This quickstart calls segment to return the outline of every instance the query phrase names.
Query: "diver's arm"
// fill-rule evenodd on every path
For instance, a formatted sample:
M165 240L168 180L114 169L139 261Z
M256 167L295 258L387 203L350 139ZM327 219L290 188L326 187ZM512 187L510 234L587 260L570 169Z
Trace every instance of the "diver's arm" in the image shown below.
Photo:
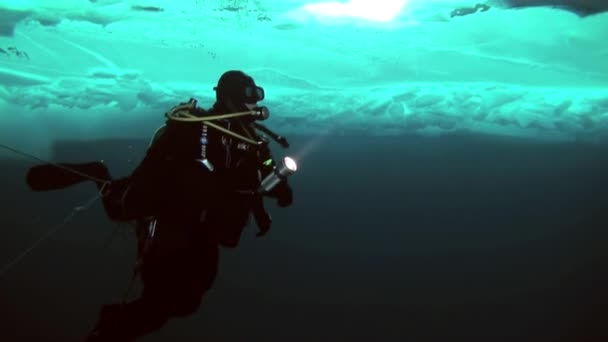
M155 133L151 141L145 156L129 176L114 180L110 184L106 189L100 189L104 193L103 200L104 208L109 218L116 221L125 222L151 215L155 212L154 207L143 204L145 201L141 198L150 198L147 195L143 196L141 194L146 192L141 189L154 188L156 176L163 169L160 163L163 154L156 152L164 139L166 141L165 126L161 126Z
M150 148L154 145L165 132L167 128L166 124L158 128L154 134L148 146L148 148Z
M143 159L133 172L132 171L131 177L136 177L143 173L156 172L159 167L163 167L159 164L164 160L165 153L169 148L169 143L170 139L169 134L170 129L167 128L167 125L161 125L155 132L149 143L149 146Z

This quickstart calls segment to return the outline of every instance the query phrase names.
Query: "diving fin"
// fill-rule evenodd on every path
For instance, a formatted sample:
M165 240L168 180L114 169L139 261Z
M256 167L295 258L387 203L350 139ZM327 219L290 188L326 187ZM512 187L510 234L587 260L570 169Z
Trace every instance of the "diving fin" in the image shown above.
M44 164L35 166L29 169L26 176L26 182L31 190L38 192L63 189L82 182L91 180L97 183L108 181L111 179L109 171L103 162L97 162L70 164L65 163L59 164Z

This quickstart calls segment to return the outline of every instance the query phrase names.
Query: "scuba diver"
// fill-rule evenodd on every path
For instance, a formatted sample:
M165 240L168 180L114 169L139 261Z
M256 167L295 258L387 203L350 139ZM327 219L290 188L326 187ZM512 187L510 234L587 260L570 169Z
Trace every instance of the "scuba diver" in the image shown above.
M161 328L169 319L191 315L198 310L203 296L211 287L216 277L220 246L231 248L237 247L243 230L252 215L259 229L258 237L270 231L272 220L264 207L263 197L275 198L279 207L286 207L292 204L293 192L286 178L298 168L292 159L286 157L279 166L272 157L267 135L284 147L289 147L287 140L255 121L269 118L268 108L256 106L264 97L264 90L255 84L253 78L241 71L231 70L221 76L216 87L216 102L208 111L199 108L195 99L177 105L166 113L167 121L155 134L141 163L129 176L114 180L102 162L75 164L43 164L31 168L26 177L27 184L36 192L60 189L88 180L94 180L100 193L106 214L112 221L125 222L135 221L138 241L138 258L133 272L141 278L143 287L140 297L128 303L115 303L102 306L96 325L86 341L132 341Z
M473 7L465 7L454 9L451 13L450 17L453 18L457 16L464 16L472 14L479 12L483 12L487 11L491 8L490 6L486 4L482 4L478 3Z

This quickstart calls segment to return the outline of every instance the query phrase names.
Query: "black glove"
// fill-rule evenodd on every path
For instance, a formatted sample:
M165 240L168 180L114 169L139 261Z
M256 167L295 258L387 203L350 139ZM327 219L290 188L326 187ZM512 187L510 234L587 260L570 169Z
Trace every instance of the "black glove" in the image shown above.
M260 196L256 196L253 203L252 210L253 215L259 230L256 236L259 237L263 236L268 233L271 227L272 223L272 218L269 213L265 209L263 203L263 198Z
M293 192L286 179L285 179L280 182L276 187L266 194L267 196L272 197L277 199L277 203L279 207L287 207L291 205L293 201Z

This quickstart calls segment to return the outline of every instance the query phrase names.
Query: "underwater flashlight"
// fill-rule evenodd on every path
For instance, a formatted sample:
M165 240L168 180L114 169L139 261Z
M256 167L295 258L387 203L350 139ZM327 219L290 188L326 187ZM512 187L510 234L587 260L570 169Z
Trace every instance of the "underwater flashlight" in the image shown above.
M296 161L289 157L285 157L282 162L280 166L274 168L273 172L266 177L261 183L260 187L258 189L258 193L262 193L271 191L279 182L291 175L297 171L297 166Z
M253 108L252 113L252 114L256 120L260 120L262 121L268 119L270 115L268 108L264 106L259 106L261 107L257 107Z

